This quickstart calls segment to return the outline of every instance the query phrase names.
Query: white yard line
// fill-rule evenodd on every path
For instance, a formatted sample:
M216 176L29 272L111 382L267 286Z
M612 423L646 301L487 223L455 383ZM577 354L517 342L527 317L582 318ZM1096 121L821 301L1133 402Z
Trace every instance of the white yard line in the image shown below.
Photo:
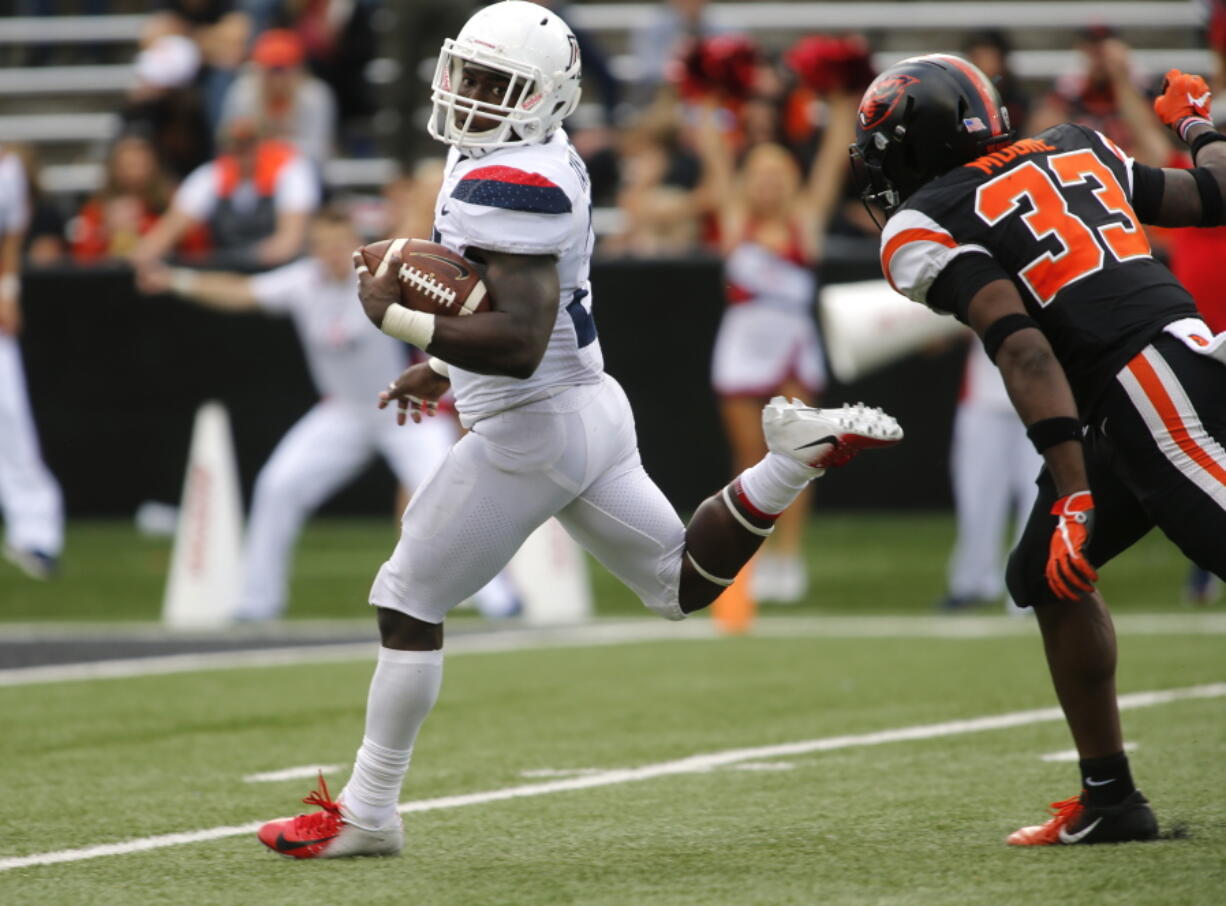
M795 769L795 764L788 762L747 762L731 766L736 770L751 772L789 771Z
M582 790L665 777L706 772L716 768L775 758L897 742L910 742L1062 720L1059 708L1045 708L938 723L897 728L863 734L845 735L750 748L733 749L631 768L606 770L595 774L400 804L399 811L406 814L447 809ZM217 827L76 849L56 851L0 860L0 871L36 866L81 861L256 833L262 821L241 825ZM1120 709L1142 708L1184 700L1226 697L1226 682L1184 688L1133 693L1119 696Z
M251 774L243 777L243 781L248 783L273 782L305 778L314 778L321 773L328 774L335 773L350 766L347 764L335 764L331 765L308 765L288 768L276 771Z
M70 664L0 669L0 687L104 679L118 679L192 672L374 660L377 645L374 641L142 657ZM767 617L758 621L750 638L914 638L977 639L1038 634L1031 620L1007 617L876 616L872 617ZM478 632L455 635L445 644L448 655L599 646L658 641L710 640L722 637L709 619L702 618L679 624L656 620L600 621L582 626ZM1115 618L1121 635L1226 635L1226 613L1125 615Z

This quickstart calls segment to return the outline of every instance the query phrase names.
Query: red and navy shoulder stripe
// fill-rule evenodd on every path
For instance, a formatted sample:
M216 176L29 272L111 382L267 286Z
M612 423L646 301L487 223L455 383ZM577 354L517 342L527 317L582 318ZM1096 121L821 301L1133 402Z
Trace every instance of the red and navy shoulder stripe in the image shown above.
M463 202L531 213L561 214L572 212L571 202L564 190L543 175L505 166L489 166L478 168L465 175L450 194L453 199Z

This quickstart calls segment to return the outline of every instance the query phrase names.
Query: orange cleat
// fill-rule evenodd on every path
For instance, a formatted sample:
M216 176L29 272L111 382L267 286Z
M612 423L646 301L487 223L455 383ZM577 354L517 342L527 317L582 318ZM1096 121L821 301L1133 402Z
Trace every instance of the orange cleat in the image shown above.
M1112 843L1153 839L1158 833L1156 820L1145 797L1138 790L1116 805L1108 807L1090 807L1083 802L1084 794L1051 804L1052 818L1041 825L1023 827L1007 836L1006 843L1019 846Z
M403 845L403 827L398 816L395 824L379 829L363 828L353 823L346 817L342 804L332 800L321 772L318 788L302 800L306 804L320 806L320 811L265 823L258 833L259 841L279 854L299 859L328 858L369 855L394 855L399 853Z

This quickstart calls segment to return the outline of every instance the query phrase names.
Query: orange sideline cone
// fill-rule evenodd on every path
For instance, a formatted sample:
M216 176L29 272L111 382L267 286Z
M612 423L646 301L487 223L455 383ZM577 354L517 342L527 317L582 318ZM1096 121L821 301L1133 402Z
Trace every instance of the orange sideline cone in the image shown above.
M743 568L734 581L715 601L712 606L712 615L719 630L727 634L746 634L750 629L756 614L757 606L751 591L751 574L753 566L752 561Z

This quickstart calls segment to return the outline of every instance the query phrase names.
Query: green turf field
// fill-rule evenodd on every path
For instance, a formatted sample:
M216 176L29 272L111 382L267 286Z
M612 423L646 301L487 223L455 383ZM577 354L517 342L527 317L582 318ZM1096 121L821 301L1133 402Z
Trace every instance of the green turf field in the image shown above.
M954 535L952 518L945 514L848 515L836 514L815 517L806 539L811 585L809 599L787 612L862 613L930 613L934 601L943 594L946 563ZM0 621L157 620L170 556L169 540L139 536L127 523L79 522L70 524L62 579L54 583L30 583L8 564L0 561ZM398 528L389 520L316 520L308 527L297 550L291 595L290 618L366 618L366 597L375 573L394 545ZM1156 531L1104 570L1100 587L1115 611L1178 610L1186 560ZM645 612L635 597L597 565L593 571L599 613L609 615L638 615Z
M1226 639L1220 614L1190 614L1177 603L1183 564L1156 538L1107 571L1102 587L1122 611L1170 611L1153 624L1122 617L1120 689L1123 694L1217 685L1201 696L1126 711L1135 774L1171 834L1161 842L1114 847L1012 850L1001 839L1019 824L1039 821L1046 802L1075 793L1075 768L1040 757L1071 748L1062 721L1048 719L972 732L946 722L1051 708L1054 703L1036 639L1019 620L966 621L966 638L913 637L917 619L939 592L950 523L942 517L824 519L812 537L815 596L784 623L764 618L759 636L717 640L652 622L682 637L596 647L561 646L449 657L441 702L423 730L404 797L407 802L486 793L406 815L407 851L400 859L297 863L264 852L248 829L201 842L0 871L0 904L302 904L306 903L537 904L861 904L1038 903L1219 904L1226 889L1226 704ZM359 741L370 661L0 687L1 860L180 833L241 826L294 812L310 780L244 783L244 775L312 764L346 764ZM150 619L156 615L167 548L115 526L76 526L70 538L70 572L59 585L34 587L3 573L0 591L8 619ZM353 616L391 533L376 525L319 524L306 537L293 604L299 616ZM632 603L599 577L600 607L606 615L628 615ZM877 615L874 623L822 618L826 612ZM839 737L794 751L754 749ZM914 739L888 732L923 726ZM499 799L516 786L533 795Z

